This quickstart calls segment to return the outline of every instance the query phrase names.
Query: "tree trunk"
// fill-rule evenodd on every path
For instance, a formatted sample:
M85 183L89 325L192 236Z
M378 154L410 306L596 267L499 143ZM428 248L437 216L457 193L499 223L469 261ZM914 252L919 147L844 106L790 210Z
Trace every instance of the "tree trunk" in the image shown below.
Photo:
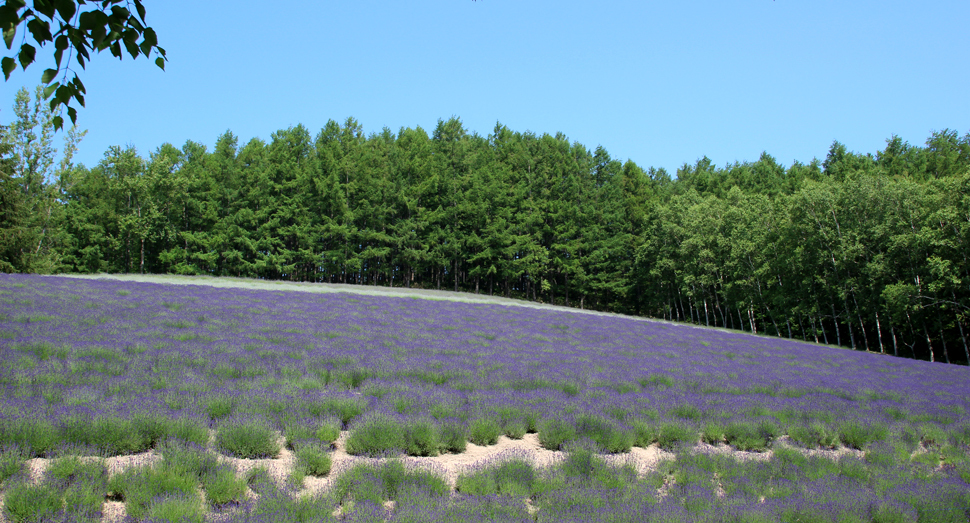
M945 363L949 365L950 361L945 343L945 339L942 322L940 328L941 340L941 344L943 348L944 358Z
M837 338L837 345L841 347L841 336L838 323L836 314L836 310L832 302L832 312L833 322L836 330Z
M875 316L877 328L877 335L879 343L880 353L885 355L885 349L883 343L881 331L881 326L878 314L876 311Z
M891 335L893 342L893 355L897 357L898 357L898 351L897 340L894 329L894 325L891 321L890 324L890 329Z
M935 357L933 352L931 340L930 336L926 327L925 320L922 325L924 332L928 345L929 353L931 362L935 362Z
M568 271L563 272L564 280L564 288L565 300L565 304L568 308L570 306L569 293L568 275Z
M844 310L846 317L847 324L850 336L851 349L856 350L856 343L853 329L851 325L851 316L848 310L847 303L844 302Z
M861 312L855 293L853 293L853 300L856 307L857 315L859 322L861 331L863 338L865 350L869 353L868 340L866 333L865 326L862 317Z
M965 352L965 356L967 364L970 365L970 351L964 331L962 327L962 321L958 313L956 316L956 321L964 348ZM951 296L953 297L953 301L956 302L957 300L954 292L951 288Z

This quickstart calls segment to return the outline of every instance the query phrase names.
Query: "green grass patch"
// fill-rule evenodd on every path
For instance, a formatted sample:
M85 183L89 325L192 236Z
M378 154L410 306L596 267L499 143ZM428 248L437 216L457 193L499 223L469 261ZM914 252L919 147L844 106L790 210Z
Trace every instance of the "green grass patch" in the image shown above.
M575 420L575 430L577 438L591 440L598 449L610 453L629 452L635 440L635 432L628 430L623 430L613 420L589 414L579 414Z
M536 494L540 476L534 465L527 460L514 458L502 462L497 465L493 464L468 473L463 473L457 478L455 487L456 491L462 494L476 496L486 496L505 495L526 498Z
M485 446L497 444L499 436L503 434L502 428L497 421L490 418L480 418L472 421L470 425L468 437L469 441L477 445Z
M313 445L304 445L296 451L297 467L301 469L305 474L315 476L325 476L330 472L332 465L332 460L329 452L319 446Z
M698 440L698 435L694 429L681 423L668 422L660 425L659 429L656 436L656 441L660 447L666 450L673 450L683 445L694 445Z
M637 380L641 387L646 388L650 387L660 389L662 390L673 387L674 383L674 379L670 376L665 374L655 373L639 379Z
M840 439L838 432L824 424L816 422L806 425L797 425L791 426L788 430L788 435L791 440L807 448L834 448L839 445Z
M888 431L886 427L880 424L863 425L863 424L855 420L844 422L839 426L838 433L840 441L845 445L849 447L862 450L869 444L875 441L880 441L886 438Z
M539 425L538 438L542 447L551 450L560 450L563 445L575 439L576 435L576 429L573 424L564 420L556 418L542 420Z
M243 421L241 422L229 422L222 425L219 429L216 436L216 448L229 455L240 458L274 458L278 455L280 448L275 431L262 421Z
M724 432L724 438L727 443L739 450L746 451L762 452L769 448L773 439L778 436L780 430L774 423L768 420L763 420L757 423L742 421L737 421L729 423Z
M432 472L418 469L407 469L399 460L391 460L381 464L358 464L336 477L332 493L333 499L345 505L350 503L357 504L368 502L378 505L390 500L396 500L400 492L421 492L428 496L442 498L450 493L450 486L444 478Z
M56 521L58 515L62 515L64 499L60 492L48 485L35 485L27 483L20 483L7 490L4 499L4 514L8 520L19 523L26 522Z
M354 455L365 455L374 456L400 452L416 456L435 456L444 447L438 427L432 421L422 419L403 421L379 413L361 420L351 428L346 444L347 452Z

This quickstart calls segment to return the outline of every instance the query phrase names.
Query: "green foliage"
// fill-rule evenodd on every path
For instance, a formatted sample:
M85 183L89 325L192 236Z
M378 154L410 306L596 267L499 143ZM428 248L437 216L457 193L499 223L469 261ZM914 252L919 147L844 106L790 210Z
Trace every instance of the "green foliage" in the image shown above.
M721 424L714 422L706 422L701 433L701 441L702 441L711 445L717 445L725 440L725 429Z
M455 453L461 453L465 451L467 445L468 435L468 430L464 424L456 423L446 423L441 426L440 437L441 450L444 452Z
M229 422L219 427L216 437L216 448L232 456L242 458L275 458L281 449L277 439L276 432L263 422L257 421Z
M457 445L451 440L442 440L440 430L432 421L422 419L410 420L405 422L377 413L361 420L352 427L346 443L347 452L354 455L377 455L400 452L416 456L434 456L443 448L452 449ZM448 438L453 438L453 432Z
M109 456L132 454L148 450L156 439L164 435L155 433L157 426L145 419L143 423L137 424L132 420L113 417L101 416L92 420L85 416L64 418L60 425L60 437L68 444L79 445L96 448L101 452ZM144 432L138 430L140 427Z
M634 433L634 440L633 445L645 448L658 441L659 429L655 424L649 421L641 419L635 419L630 423Z
M401 422L381 414L374 414L357 421L351 428L346 443L346 451L352 455L378 455L389 452L400 452L404 450L405 444L405 434Z
M329 453L319 447L309 445L300 448L296 452L296 457L298 462L297 466L302 468L306 474L316 476L324 476L329 473L332 465L332 461Z
M154 501L158 498L166 498L174 496L181 496L199 503L196 493L198 478L194 475L174 467L158 466L142 466L128 469L121 473L114 476L109 480L108 489L121 497L125 503L126 511L128 516L137 519L145 518L149 513Z
M166 496L154 499L147 507L146 520L151 521L179 523L202 523L204 516L204 508L198 496L179 493L170 496Z
M886 438L888 432L885 426L878 424L864 425L856 421L848 421L841 424L838 432L840 441L846 446L857 449L865 449L868 444L874 441L880 441Z
M555 418L551 418L540 421L538 436L539 441L543 448L551 450L560 450L564 444L576 438L576 430L574 425L566 421Z
M780 432L776 424L766 420L763 420L757 423L737 421L729 423L724 432L724 438L729 445L733 446L739 450L760 452L766 450L770 447L772 439L776 437Z
M57 488L49 485L34 485L27 483L20 483L7 490L4 499L4 512L7 518L17 523L37 521L53 520L62 510L63 498Z
M232 414L234 407L234 401L232 397L219 395L219 396L210 397L205 400L206 404L206 411L210 418L214 420L222 419Z
M53 459L40 484L28 483L25 478L8 489L5 498L4 512L8 519L17 522L66 520L92 523L100 521L102 506L107 490L107 471L103 461L83 461L75 455Z
M540 480L539 473L531 462L521 459L510 459L497 464L490 465L469 473L463 473L457 478L455 487L456 491L466 495L481 496L506 495L524 498L535 494L537 485Z
M32 456L45 456L61 445L61 435L56 426L46 420L31 418L19 418L13 420L9 420L0 426L0 444L7 446L14 445L27 449Z
M399 460L392 460L379 464L358 464L340 474L335 480L332 495L338 502L345 503L351 501L358 503L366 501L379 505L386 501L397 499L399 493L403 491L420 491L432 496L439 497L446 496L450 491L450 487L444 478L432 472L418 469L407 469Z
M472 421L469 428L468 440L477 445L487 446L496 444L500 435L504 433L501 427L494 419L488 418L480 418Z
M27 28L35 44L28 43L25 37L16 55L2 58L2 70L7 81L19 62L23 70L33 63L38 47L42 48L49 43L54 45L55 69L45 69L40 78L44 86L44 99L51 98L50 109L54 110L60 106L65 106L73 124L76 120L76 108L69 105L73 100L83 107L86 89L69 62L72 55L80 68L84 69L93 51L109 50L114 57L121 59L125 50L132 57L156 55L155 64L162 69L167 60L165 50L157 45L157 37L153 29L145 25L146 12L140 0L134 0L135 13L111 3L85 2L81 0L68 0L49 4L36 4L33 9L26 8L26 2L12 2L0 11L0 24L8 50L12 46L17 30ZM60 129L64 123L59 115L53 122L54 129ZM68 51L68 63L62 63L64 51ZM68 71L74 72L72 80L68 80ZM60 74L61 80L55 81Z
M634 443L636 433L626 430L621 430L614 421L589 414L580 414L575 421L576 437L591 440L600 450L610 453L628 452Z
M656 440L659 446L666 450L672 450L682 445L690 445L696 443L697 439L697 433L691 428L679 423L669 423L661 423L656 436Z
M3 487L6 480L20 472L23 468L26 461L30 455L24 449L18 446L9 445L0 447L0 487Z
M311 403L308 408L311 415L316 416L326 415L338 417L345 427L351 421L361 414L366 410L367 406L366 399L359 397L344 398L340 397L329 397L316 402Z
M794 425L789 428L788 433L790 439L807 448L835 448L840 442L840 436L836 431L821 423L813 423L809 425Z
M227 464L223 464L206 471L201 477L201 481L206 498L206 500L209 504L217 506L229 503L242 501L245 494L247 485L245 479L237 477L234 468Z

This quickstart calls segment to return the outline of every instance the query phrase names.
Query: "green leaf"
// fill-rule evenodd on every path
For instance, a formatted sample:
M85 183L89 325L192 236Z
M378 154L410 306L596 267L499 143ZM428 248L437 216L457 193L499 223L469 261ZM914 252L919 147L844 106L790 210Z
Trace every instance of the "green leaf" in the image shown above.
M73 90L71 84L62 85L57 88L55 98L56 101L61 104L65 104L69 102L73 94Z
M42 84L49 84L56 76L59 70L54 69L46 69L42 75Z
M54 18L55 11L55 7L52 3L44 1L39 1L35 0L33 3L33 8L42 14L46 17L50 19Z
M50 32L50 26L48 22L36 18L32 18L27 24L28 29L37 43L41 45L48 41L51 41L53 38Z
M72 122L72 124L76 124L77 114L77 112L75 108L68 106L67 111L70 118Z
M4 28L3 33L4 41L7 49L11 49L13 41L16 35L16 24L12 24Z
M64 51L68 45L68 41L66 35L60 35L55 41L55 51L54 53L55 63L58 68L60 67Z
M144 42L149 43L152 47L157 46L157 36L155 32L151 27L146 27L142 35Z
M139 35L143 32L145 28L136 18L132 17L128 21L127 23L130 28L135 30Z
M21 21L18 11L24 5L15 5L17 2L7 1L0 8L0 27L4 32L4 38L7 39L7 32L12 30L14 31ZM7 45L8 50L12 45L9 41ZM9 39L12 43L13 36L12 34Z
M63 118L60 116L55 116L52 120L52 122L54 126L55 131L59 130L63 128Z
M134 0L135 5L140 19L144 21L146 17L146 11L143 5L142 4L141 0Z
M155 63L158 67L164 71L165 66L164 68L165 61L162 57L158 57L157 59L156 57Z
M44 88L44 99L49 99L54 92L60 87L60 82L54 82L54 83Z
M74 1L70 0L55 0L55 6L62 19L69 22L74 15L76 11L76 5Z
M128 38L127 33L123 41L125 46L129 53L133 59L137 59L140 53L139 49L135 42Z
M119 19L120 23L126 21L130 16L130 12L126 8L119 6L113 6L111 9L112 13L111 18Z
M28 44L22 44L20 52L18 58L21 64L22 69L26 69L28 65L34 61L36 50L32 45Z
M1 62L2 62L2 69L6 80L8 80L12 72L16 67L16 62L13 58L9 57L4 57Z

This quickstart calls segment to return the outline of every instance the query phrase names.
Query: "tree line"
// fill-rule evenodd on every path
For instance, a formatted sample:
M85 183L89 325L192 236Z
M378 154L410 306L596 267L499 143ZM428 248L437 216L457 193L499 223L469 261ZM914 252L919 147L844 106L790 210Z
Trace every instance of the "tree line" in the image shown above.
M144 159L133 147L111 147L93 168L73 164L70 157L84 133L71 130L56 168L49 111L21 91L15 105L15 121L3 130L0 148L0 271L174 273L443 289L492 294L801 339L914 358L966 364L970 359L966 336L970 312L970 136L947 130L933 133L921 147L892 136L876 154L860 154L835 141L824 160L783 166L766 152L756 161L717 166L705 157L674 173L616 160L602 147L590 149L561 135L516 132L498 123L487 137L467 131L458 117L439 121L431 134L419 127L367 134L353 118L329 122L314 136L302 125L273 132L268 143L257 138L243 144L227 130L211 150L190 140L180 148L165 143Z

